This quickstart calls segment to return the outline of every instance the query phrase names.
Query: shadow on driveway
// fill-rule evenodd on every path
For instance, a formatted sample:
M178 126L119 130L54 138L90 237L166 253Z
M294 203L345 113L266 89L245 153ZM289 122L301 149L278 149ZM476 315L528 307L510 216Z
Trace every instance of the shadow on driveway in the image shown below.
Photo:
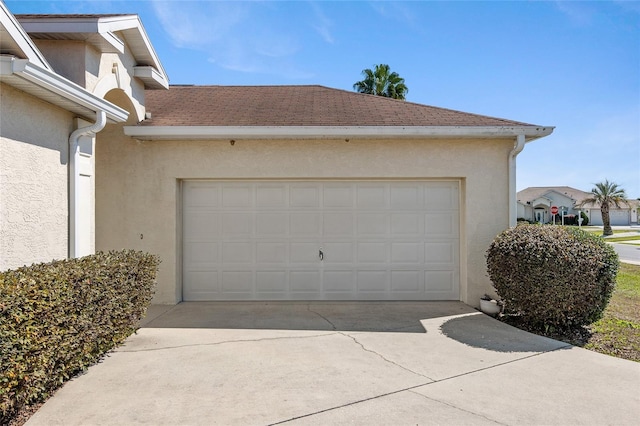
M563 348L570 348L571 345L541 336L536 335L513 327L483 314L460 316L446 321L440 326L440 330L444 336L469 346L500 352L543 352Z
M437 302L323 302L184 302L174 306L154 305L150 307L146 317L141 323L141 328L200 328L223 329L262 329L389 332L426 333L421 321L426 319L446 317L478 312L462 302L447 301Z

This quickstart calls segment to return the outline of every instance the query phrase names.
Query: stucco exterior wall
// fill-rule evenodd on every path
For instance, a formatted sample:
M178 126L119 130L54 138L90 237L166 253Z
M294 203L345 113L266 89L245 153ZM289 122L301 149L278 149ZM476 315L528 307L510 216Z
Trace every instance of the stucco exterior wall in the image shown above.
M73 129L73 116L69 113L4 84L0 84L0 115L2 119L0 127L0 271L34 263L66 258L68 253L68 195L67 182L68 136Z
M144 118L144 86L143 82L133 77L136 61L128 47L125 47L124 53L102 53L90 44L84 41L62 40L35 40L38 47L43 53L56 72L86 89L97 96L104 98L107 93L114 89L120 89L129 97L133 107L130 112L135 112L135 122L140 121Z
M86 63L87 47L86 43L82 41L60 40L40 40L36 39L34 41L39 50L43 53L49 63L57 73L85 88L86 80Z
M461 179L461 288L462 300L472 305L478 304L479 297L492 289L486 273L485 252L494 237L508 226L508 155L514 144L509 140L350 140L324 140L238 141L232 146L229 141L136 141L123 135L120 126L111 125L98 135L96 147L96 250L131 248L158 254L162 259L154 303L176 303L181 299L180 181L184 179L205 178L223 179L302 178L314 179L333 178L442 178Z

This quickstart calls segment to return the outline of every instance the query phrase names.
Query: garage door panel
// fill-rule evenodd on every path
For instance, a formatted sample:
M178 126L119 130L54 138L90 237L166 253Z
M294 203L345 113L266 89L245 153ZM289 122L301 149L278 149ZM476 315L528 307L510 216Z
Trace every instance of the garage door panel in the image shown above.
M428 242L424 244L424 261L427 267L433 267L435 266L443 268L453 268L453 266L457 264L457 242L445 241L439 242Z
M323 208L339 208L350 209L353 207L354 201L352 184L325 184L323 192Z
M193 208L196 207L217 207L219 204L219 184L206 182L185 182L184 201L184 206Z
M233 208L237 208L242 207L247 208L251 207L253 200L253 188L251 184L225 184L222 188L222 206L226 208L232 207Z
M290 219L289 233L291 237L315 237L320 238L322 234L322 213L309 213L291 212L289 221Z
M388 213L363 213L356 216L357 235L361 237L386 237L389 235L390 227L390 219Z
M214 242L190 242L184 244L185 257L189 262L189 267L196 267L215 268L215 266L219 261L219 244Z
M220 216L215 212L211 212L196 211L186 213L184 219L183 238L188 241L209 241L216 238L219 234Z
M287 208L288 204L288 193L286 188L279 184L264 185L263 184L256 187L256 207L263 209Z
M426 203L425 208L428 211L434 211L443 210L448 211L453 210L457 210L459 205L458 187L456 183L446 182L440 182L438 183L434 183L424 188L425 198L428 202Z
M392 292L423 292L424 286L423 272L419 270L392 270L391 272L390 287Z
M231 213L222 213L222 234L225 235L248 237L252 236L253 232L253 216L251 213L231 212Z
M289 224L290 220L287 212L275 212L271 213L256 213L256 232L257 236L279 236L286 237L289 232Z
M360 183L356 188L356 200L357 208L362 209L369 209L380 210L388 208L388 185L379 183L375 184L367 183Z
M393 210L421 210L423 207L423 185L417 183L415 184L401 184L395 185L390 188L390 208Z
M391 244L391 262L394 264L403 264L409 263L413 264L420 263L422 258L423 246L421 242L415 241L411 242L396 242Z
M184 280L190 284L185 289L183 296L186 300L211 300L220 293L220 288L218 280L218 273L209 271L189 271L184 274Z
M281 293L285 298L288 289L287 276L286 271L256 271L256 291L259 292Z
M321 273L317 270L297 270L289 272L289 276L290 288L291 292L300 293L315 293L320 294L321 282Z
M221 273L221 290L226 293L249 294L250 296L253 291L253 272L244 270L223 270Z
M286 265L289 259L288 244L284 241L271 242L265 241L256 243L256 262L259 264L277 264Z
M391 235L421 235L424 233L422 223L422 215L418 213L391 213Z
M319 260L319 254L321 247L321 242L292 242L289 244L290 250L290 262L292 265L299 264L313 264L317 267Z
M222 264L239 263L249 264L253 263L253 243L248 241L246 242L222 242Z
M365 271L357 271L357 283L358 295L364 295L364 293L376 293L380 296L384 296L384 293L387 293L389 289L389 280L387 270L377 270Z
M459 182L401 181L190 181L183 184L183 300L434 300L459 299Z
M328 212L323 215L323 234L326 236L331 236L335 235L340 236L350 236L354 234L354 218L352 213Z
M367 263L382 264L386 263L389 257L389 248L387 242L361 242L357 244L357 259L358 263Z
M327 265L338 264L352 264L354 261L354 243L350 242L325 242L321 248L323 253L323 263Z
M456 286L455 273L452 271L426 271L425 274L425 287L427 292L449 292L454 290Z
M324 270L323 275L323 290L326 292L339 293L355 293L355 287L354 272L351 270Z
M291 184L289 192L290 194L290 208L311 208L316 209L320 208L320 184Z

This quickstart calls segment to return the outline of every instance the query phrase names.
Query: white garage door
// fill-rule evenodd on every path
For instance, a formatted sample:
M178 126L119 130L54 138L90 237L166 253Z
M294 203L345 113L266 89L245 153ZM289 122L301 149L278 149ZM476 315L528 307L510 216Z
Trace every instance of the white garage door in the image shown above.
M459 185L457 181L184 181L183 186L183 301L227 300L459 300Z

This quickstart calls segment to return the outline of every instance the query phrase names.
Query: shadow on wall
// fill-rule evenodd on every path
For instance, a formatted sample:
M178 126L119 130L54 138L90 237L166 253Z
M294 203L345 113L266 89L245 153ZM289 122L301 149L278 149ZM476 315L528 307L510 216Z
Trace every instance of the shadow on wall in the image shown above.
M473 314L452 319L445 322L440 329L445 336L469 346L500 352L544 352L557 349L571 347L571 345L514 328L482 313Z

